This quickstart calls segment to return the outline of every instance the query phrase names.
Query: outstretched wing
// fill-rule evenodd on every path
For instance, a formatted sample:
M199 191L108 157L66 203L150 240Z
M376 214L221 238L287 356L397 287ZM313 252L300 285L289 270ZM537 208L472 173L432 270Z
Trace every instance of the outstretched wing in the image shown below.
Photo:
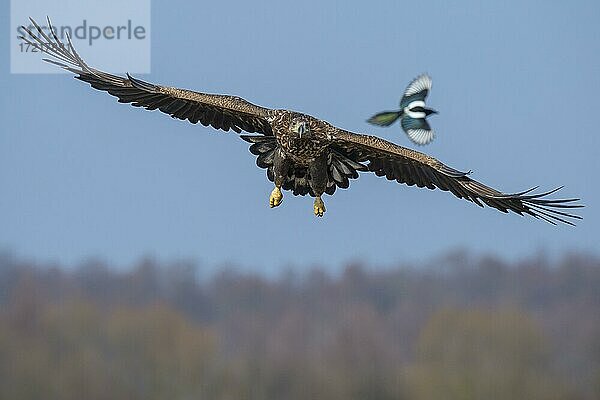
M430 143L435 137L435 132L431 128L429 124L425 118L412 118L406 115L401 121L401 125L403 129L406 133L412 142L419 145L424 145Z
M472 179L468 176L469 172L462 172L447 166L438 160L423 153L412 150L373 136L357 134L336 128L332 134L335 143L353 155L353 160L359 163L369 161L368 169L379 176L412 186L425 187L432 189L438 188L445 191L450 191L457 197L471 201L480 206L486 205L497 209L505 213L511 211L521 215L530 215L554 224L558 222L574 225L573 220L582 218L567 211L584 206L576 203L580 199L548 199L547 196L557 191L562 187L543 193L531 194L537 187L520 193L506 194L498 191Z
M422 74L416 78L408 85L400 102L400 108L403 109L407 106L414 101L425 101L426 98L432 86L432 81L430 77L426 74Z
M231 129L239 133L243 130L252 133L257 132L266 135L272 135L271 127L267 120L269 109L255 105L243 99L234 96L210 94L152 84L132 77L128 74L124 77L114 75L89 67L76 52L68 36L66 45L60 41L53 29L49 19L50 36L46 34L34 20L30 19L37 32L35 33L25 27L21 27L29 35L21 39L53 58L43 60L61 67L77 75L76 78L88 83L94 88L105 91L118 98L120 103L130 103L134 106L153 110L157 109L176 118L189 121L195 124L199 122L205 126L209 125L216 129L227 131Z

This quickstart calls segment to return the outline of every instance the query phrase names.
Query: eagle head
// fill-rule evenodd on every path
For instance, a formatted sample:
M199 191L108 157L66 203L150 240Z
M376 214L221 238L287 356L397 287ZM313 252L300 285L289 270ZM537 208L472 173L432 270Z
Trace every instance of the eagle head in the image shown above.
M309 123L306 119L302 118L293 118L290 125L290 130L291 132L296 134L299 138L308 137L309 137L311 132L310 129Z

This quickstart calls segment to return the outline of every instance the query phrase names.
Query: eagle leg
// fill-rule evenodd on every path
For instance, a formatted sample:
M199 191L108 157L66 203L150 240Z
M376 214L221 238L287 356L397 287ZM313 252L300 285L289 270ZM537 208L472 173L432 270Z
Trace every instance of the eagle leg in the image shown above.
M282 203L283 197L280 187L276 186L275 187L271 193L269 200L269 206L272 208L279 206Z
M314 206L314 215L322 218L326 210L324 203L320 196L326 191L328 179L328 156L327 152L324 152L309 164L310 184L312 190L315 197Z
M281 148L277 148L274 155L273 162L273 171L275 187L271 193L269 200L269 204L271 208L277 207L281 204L283 197L281 190L281 186L282 187L288 174L289 169L291 165L291 161L285 155Z
M314 201L314 215L322 218L326 210L325 205L322 199L321 200L321 196L317 196Z

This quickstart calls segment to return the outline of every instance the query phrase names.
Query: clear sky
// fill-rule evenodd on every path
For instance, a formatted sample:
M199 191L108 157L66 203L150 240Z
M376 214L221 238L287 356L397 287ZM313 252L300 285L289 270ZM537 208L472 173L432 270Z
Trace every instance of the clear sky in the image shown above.
M151 19L151 74L139 76L145 80L209 92L235 94L266 107L298 109L346 129L378 135L403 145L411 146L398 125L379 129L364 122L372 113L394 107L408 82L423 71L434 77L428 104L441 112L429 118L439 136L422 150L459 169L475 171L472 177L504 191L518 191L538 184L547 189L565 184L561 196L580 196L587 207L581 211L585 219L576 227L559 226L479 207L444 192L408 187L366 173L333 196L324 198L328 211L322 220L312 216L312 199L286 193L281 207L269 210L268 199L272 186L244 143L233 133L225 133L117 103L115 99L65 75L10 75L8 39L0 41L0 120L0 248L28 258L74 264L95 256L124 266L147 254L163 260L196 259L208 267L231 262L256 270L273 270L281 266L339 266L349 260L362 260L380 265L430 258L457 247L509 257L521 257L543 250L555 253L572 250L593 251L598 247L600 142L597 118L600 104L600 3L596 1L554 2L542 1L462 2L264 1L221 1L217 2L153 1ZM8 0L2 0L0 23L9 29Z

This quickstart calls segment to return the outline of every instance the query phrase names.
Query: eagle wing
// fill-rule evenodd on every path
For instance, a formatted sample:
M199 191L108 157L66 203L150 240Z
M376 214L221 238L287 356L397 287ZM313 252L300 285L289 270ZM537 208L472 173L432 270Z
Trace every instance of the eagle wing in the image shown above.
M470 172L461 172L444 164L438 160L423 153L400 146L374 136L358 134L335 128L332 134L335 145L345 150L356 163L368 162L367 168L378 176L386 176L387 179L410 185L432 189L438 188L444 191L451 191L456 197L466 199L482 207L486 205L506 213L511 211L521 215L529 215L554 224L558 222L573 225L572 219L582 219L568 210L584 206L576 203L579 199L550 199L546 198L563 187L542 193L532 193L537 187L520 193L506 194L472 179L468 176Z
M238 133L242 131L272 135L271 127L267 120L270 109L255 105L241 98L233 96L202 93L178 88L157 85L134 78L129 75L123 77L104 72L88 66L75 50L68 35L66 45L59 40L49 19L50 35L46 34L34 20L30 19L38 34L25 27L21 27L29 35L21 39L53 58L43 60L61 67L77 75L76 78L88 83L96 89L105 91L118 98L120 103L130 103L134 106L152 110L158 109L176 118L189 121L195 124L199 122L205 126L209 125L216 129L227 131L231 129Z

